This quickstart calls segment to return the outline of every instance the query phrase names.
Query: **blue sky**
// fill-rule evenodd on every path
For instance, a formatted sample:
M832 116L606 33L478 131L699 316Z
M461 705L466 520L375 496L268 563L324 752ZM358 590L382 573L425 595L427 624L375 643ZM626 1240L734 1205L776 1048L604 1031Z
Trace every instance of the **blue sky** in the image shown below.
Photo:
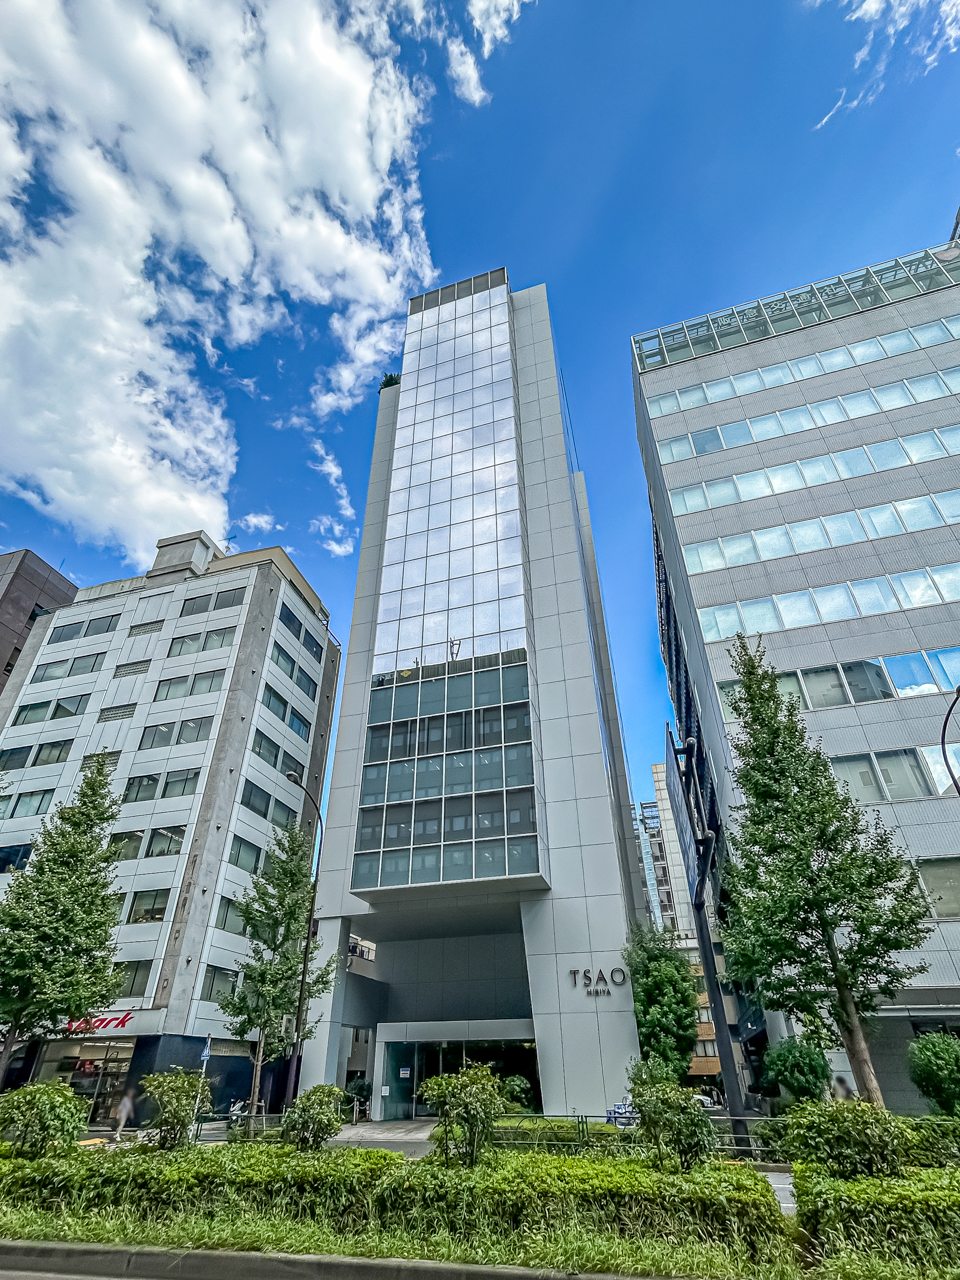
M179 5L91 0L73 11L14 0L0 53L17 70L7 85L0 149L0 545L29 547L83 584L134 573L157 536L203 523L239 548L284 544L331 608L334 632L347 639L380 369L397 368L395 322L408 292L506 264L514 289L546 282L581 467L585 470L636 798L648 798L670 711L657 643L647 500L633 423L630 334L945 240L960 198L960 62L949 46L960 29L960 0L877 0L875 21L843 0L745 0L658 5L642 0L466 0L445 10L422 0L338 4L309 0L272 0L260 7L263 43L256 47L241 0L211 0L186 31ZM127 52L146 31L157 46L139 72Z

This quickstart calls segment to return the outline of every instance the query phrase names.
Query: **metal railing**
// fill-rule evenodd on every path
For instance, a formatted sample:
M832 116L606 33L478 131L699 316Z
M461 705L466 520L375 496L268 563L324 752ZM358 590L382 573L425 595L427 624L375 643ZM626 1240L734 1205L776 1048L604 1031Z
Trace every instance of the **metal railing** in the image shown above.
M504 1117L495 1122L492 1145L503 1148L561 1152L590 1151L596 1154L627 1154L631 1147L648 1147L650 1143L638 1133L629 1109L624 1108L614 1115L596 1116L579 1115L545 1116L526 1114ZM723 1159L778 1163L783 1159L778 1149L784 1120L760 1116L734 1120L726 1116L711 1116L709 1120L717 1137L716 1154Z

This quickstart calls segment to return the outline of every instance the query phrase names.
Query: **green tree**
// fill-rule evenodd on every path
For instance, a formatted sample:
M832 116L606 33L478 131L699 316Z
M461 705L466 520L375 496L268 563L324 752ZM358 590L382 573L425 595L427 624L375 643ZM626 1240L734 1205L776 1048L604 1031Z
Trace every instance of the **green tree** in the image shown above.
M677 1081L686 1074L698 1039L696 1014L697 1002L696 985L689 960L679 947L673 931L658 931L635 925L622 955L631 979L641 1058L647 1060L654 1056L667 1066Z
M142 1076L141 1086L145 1095L157 1105L157 1115L150 1125L157 1130L157 1145L164 1150L187 1145L198 1114L209 1111L212 1105L210 1082L202 1071L185 1071L178 1066L169 1071Z
M114 1001L123 981L115 966L117 907L111 892L115 863L107 848L107 834L119 811L120 800L110 792L111 774L101 754L83 774L72 803L61 803L42 825L25 868L15 872L0 905L0 1079L2 1083L17 1041L61 1033L67 1023L81 1023Z
M0 1096L0 1138L10 1141L14 1154L34 1159L49 1154L68 1154L75 1149L76 1141L87 1126L88 1104L67 1085L57 1080L28 1084Z
M281 1129L284 1140L291 1143L301 1150L320 1150L329 1138L336 1136L342 1130L341 1103L346 1094L336 1086L320 1084L304 1092L284 1114Z
M760 643L753 650L742 635L735 637L731 657L739 683L729 699L740 724L732 739L736 762L734 780L743 797L724 872L724 884L730 899L728 920L722 931L727 971L730 977L754 984L760 1003L812 1024L823 1023L843 1041L861 1097L884 1106L864 1030L864 1019L875 1011L881 998L890 999L927 966L908 963L901 954L918 948L931 931L928 908L914 867L902 857L878 815L868 816L836 779L820 746L810 741L797 699L783 696Z
M300 828L276 829L260 873L254 876L249 890L236 906L251 942L251 958L239 966L242 981L235 990L217 1000L231 1035L244 1040L254 1031L257 1037L247 1128L252 1133L260 1093L262 1066L282 1055L288 1043L284 1025L296 1015L302 974L303 954L312 897L312 849L310 839ZM337 958L334 954L323 966L315 967L316 941L310 941L311 956L306 995L308 1001L332 989ZM303 1026L303 1039L311 1037L317 1022Z
M810 1100L822 1100L831 1079L831 1070L823 1049L811 1040L804 1037L789 1037L768 1048L764 1058L764 1084L784 1087L797 1101Z
M506 1111L500 1082L488 1065L467 1064L458 1073L438 1075L425 1080L419 1090L422 1100L437 1111L445 1162L452 1146L460 1162L467 1166L475 1165L484 1148L492 1142L493 1122Z
M945 1033L924 1034L911 1042L908 1051L908 1066L910 1078L924 1096L933 1103L938 1110L950 1116L960 1117L960 1037Z
M712 1125L695 1093L679 1086L671 1068L655 1055L646 1060L632 1059L628 1066L627 1080L636 1133L639 1138L657 1152L660 1160L675 1158L685 1170L703 1162L716 1146L716 1136Z

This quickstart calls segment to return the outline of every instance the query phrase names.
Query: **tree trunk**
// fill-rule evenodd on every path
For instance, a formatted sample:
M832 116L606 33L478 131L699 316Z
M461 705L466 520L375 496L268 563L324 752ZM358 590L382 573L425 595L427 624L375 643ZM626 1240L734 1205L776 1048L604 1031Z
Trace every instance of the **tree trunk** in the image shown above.
M248 1109L247 1128L247 1137L252 1138L254 1129L254 1125L257 1105L259 1101L260 1085L263 1056L264 1037L262 1028L257 1043L254 1062L252 1086Z
M874 1070L855 999L846 978L833 931L825 920L821 919L824 939L829 953L840 1010L839 1029L860 1096L874 1105L884 1109L885 1104Z
M843 1041L859 1093L864 1099L881 1108L885 1106L881 1090L872 1063L872 1059L852 993L846 983L838 981L837 990L844 1021L840 1028Z
M5 1076L14 1052L17 1040L19 1038L15 1029L11 1028L6 1035L0 1048L0 1089L2 1089Z

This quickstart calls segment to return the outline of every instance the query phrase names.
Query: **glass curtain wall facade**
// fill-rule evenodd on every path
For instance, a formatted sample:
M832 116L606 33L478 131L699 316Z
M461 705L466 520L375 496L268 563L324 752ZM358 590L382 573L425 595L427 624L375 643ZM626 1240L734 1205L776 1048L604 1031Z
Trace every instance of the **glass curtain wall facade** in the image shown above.
M343 1047L358 1029L371 1032L374 1114L400 1118L411 1109L409 1076L390 1076L398 1062L418 1062L416 1045L443 1043L535 1044L539 1078L529 1082L548 1110L600 1110L623 1094L623 1072L636 1038L628 991L620 980L619 952L643 892L583 483L570 467L544 287L513 293L502 268L410 300L400 386L382 388L321 876L324 946L342 952L350 933L376 943L376 968L362 978L345 967L304 1067L305 1083L344 1077ZM599 1004L570 975L590 966L595 952L608 987Z
M457 296L441 301L441 290L417 299L408 318L392 460L362 787L351 888L360 889L538 873L531 717L528 686L524 544L514 365L511 352L506 273L501 269L447 288Z
M939 1025L960 1032L960 897L948 887L960 883L960 808L935 745L954 683L960 603L958 422L960 417L960 244L952 242L826 282L641 335L632 341L637 424L653 515L660 635L681 742L694 741L694 762L720 859L731 808L730 641L737 632L760 636L786 691L795 693L835 772L862 804L876 806L927 885L935 928L922 954L928 968L895 1002L882 1006L873 1042L875 1066L889 1107L922 1111L923 1103L906 1075L907 1045L915 1035ZM753 1061L766 1036L779 1037L787 1029L779 1014L748 1028L742 1013L741 1042Z

